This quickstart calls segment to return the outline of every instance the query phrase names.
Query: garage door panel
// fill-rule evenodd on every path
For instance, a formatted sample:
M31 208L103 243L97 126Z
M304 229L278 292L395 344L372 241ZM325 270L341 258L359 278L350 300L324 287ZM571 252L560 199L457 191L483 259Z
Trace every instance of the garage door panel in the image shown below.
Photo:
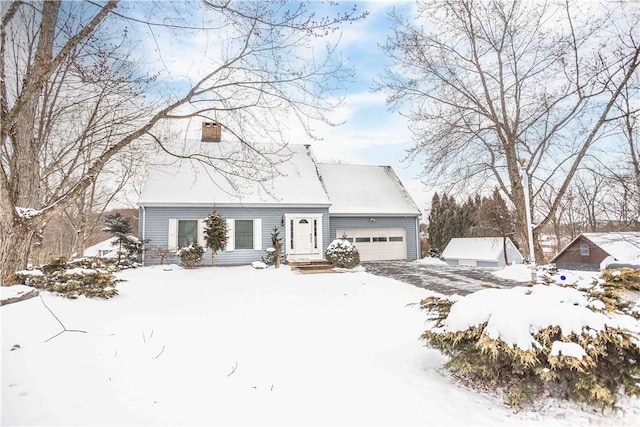
M406 234L405 228L344 228L335 230L338 237L342 237L345 234L358 250L362 261L387 260L407 259Z

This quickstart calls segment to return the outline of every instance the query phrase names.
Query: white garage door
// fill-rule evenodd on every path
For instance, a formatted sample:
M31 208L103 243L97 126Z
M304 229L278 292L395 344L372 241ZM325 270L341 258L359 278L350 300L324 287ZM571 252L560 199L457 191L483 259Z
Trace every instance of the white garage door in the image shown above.
M336 233L337 237L340 238L345 235L356 247L359 252L361 261L388 260L407 259L407 253L406 230L403 228L337 228Z

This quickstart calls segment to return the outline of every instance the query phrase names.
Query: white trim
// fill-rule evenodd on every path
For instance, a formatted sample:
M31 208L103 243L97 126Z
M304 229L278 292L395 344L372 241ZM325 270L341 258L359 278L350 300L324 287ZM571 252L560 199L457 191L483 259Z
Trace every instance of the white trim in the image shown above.
M175 218L170 218L168 221L168 235L167 246L169 251L174 251L178 249L178 220Z
M205 219L198 219L197 222L197 241L198 245L205 247L205 238L204 233Z
M233 219L226 219L227 225L227 237L228 237L225 250L228 251L234 251L235 249L235 220Z
M224 208L279 208L283 209L290 208L327 208L332 205L328 203L217 203L197 203L199 202L189 203L147 202L137 202L136 207L191 207ZM411 212L410 216L416 215Z
M262 220L261 218L257 218L253 220L253 249L256 250L262 250Z

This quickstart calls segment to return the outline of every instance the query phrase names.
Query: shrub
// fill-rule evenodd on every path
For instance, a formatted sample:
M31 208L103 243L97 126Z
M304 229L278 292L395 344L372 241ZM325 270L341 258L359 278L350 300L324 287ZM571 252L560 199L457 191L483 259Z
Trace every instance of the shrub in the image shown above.
M334 267L345 268L354 268L360 264L360 259L358 250L346 239L336 239L330 243L326 251L325 257Z
M177 251L177 255L180 257L181 261L185 268L192 268L200 264L203 258L204 252L204 248L196 243L193 243L189 246L181 248Z
M107 268L98 258L84 258L67 262L66 260L58 259L49 264L42 266L42 270L18 271L13 276L13 280L18 283L53 292L68 298L74 299L82 295L89 297L98 297L107 299L117 295L116 285L119 280L114 277L113 270Z
M505 392L505 403L521 407L543 393L584 402L603 407L614 406L619 392L640 396L640 369L638 365L640 358L640 322L632 316L636 309L619 295L611 281L595 283L589 289L577 289L571 286L543 285L505 289L486 289L464 297L428 297L419 304L428 314L431 326L422 336L431 346L440 350L451 358L444 366L458 377L478 387L502 388Z
M262 257L262 262L268 266L271 266L276 264L277 254L276 248L270 247L265 250L266 253L264 257Z

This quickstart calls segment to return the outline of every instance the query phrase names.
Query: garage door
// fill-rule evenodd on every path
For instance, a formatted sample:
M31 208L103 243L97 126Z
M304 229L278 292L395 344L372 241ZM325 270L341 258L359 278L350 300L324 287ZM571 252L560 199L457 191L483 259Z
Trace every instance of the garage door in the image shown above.
M335 233L339 239L346 234L348 240L352 242L359 252L361 261L390 260L407 259L406 229L402 228L338 228Z

